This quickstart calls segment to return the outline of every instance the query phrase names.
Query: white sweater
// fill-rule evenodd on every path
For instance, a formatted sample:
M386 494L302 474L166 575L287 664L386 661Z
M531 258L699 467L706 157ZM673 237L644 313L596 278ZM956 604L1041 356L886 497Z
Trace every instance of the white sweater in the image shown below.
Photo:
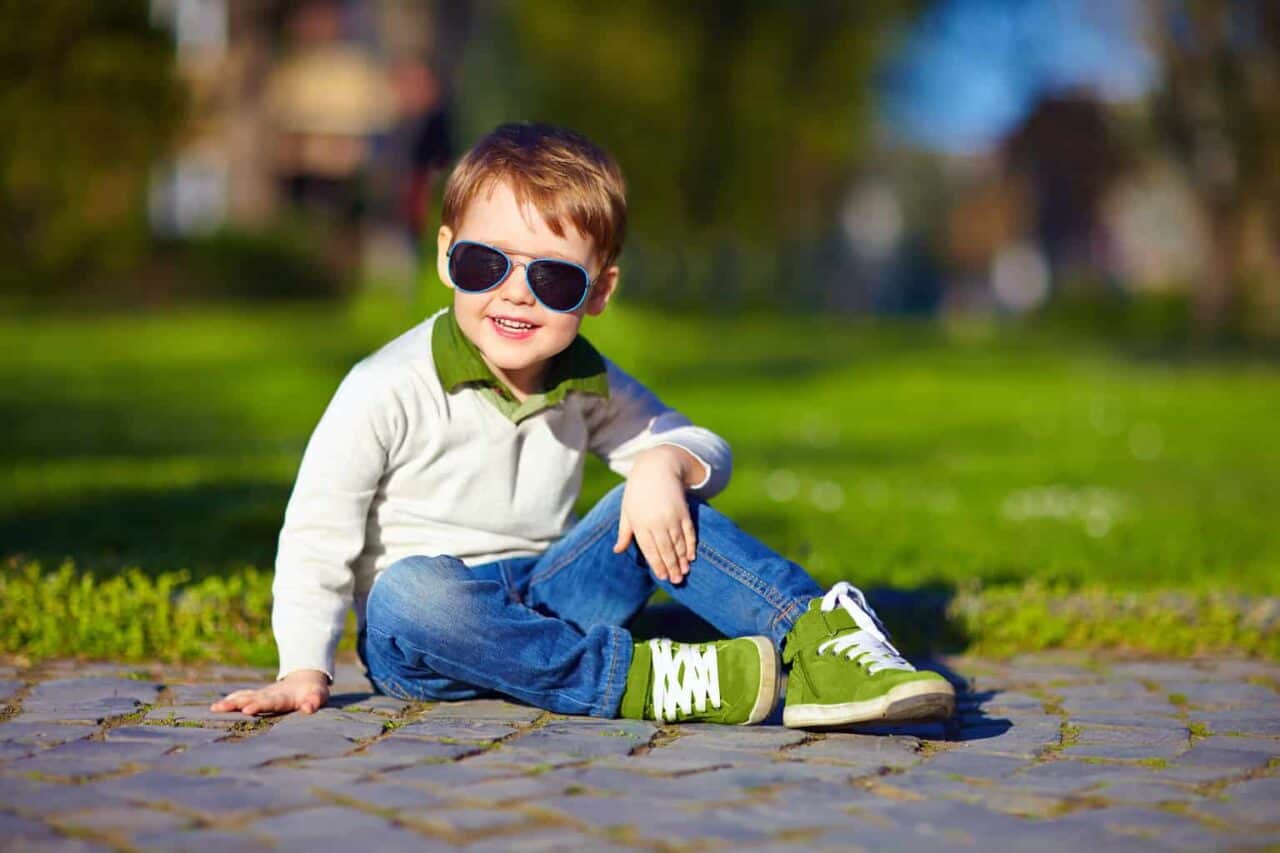
M307 445L281 530L274 583L273 627L280 656L279 677L300 669L322 670L332 676L334 653L343 630L346 611L353 603L362 626L367 595L379 573L398 560L413 555L453 555L469 565L541 553L565 533L573 522L572 509L580 491L586 450L601 456L616 473L626 476L639 453L665 443L685 448L708 467L708 477L691 491L706 500L727 486L732 459L726 442L666 406L645 387L606 360L609 397L570 392L561 403L513 423L473 384L447 393L437 375L431 348L432 329L441 311L358 363L341 383Z

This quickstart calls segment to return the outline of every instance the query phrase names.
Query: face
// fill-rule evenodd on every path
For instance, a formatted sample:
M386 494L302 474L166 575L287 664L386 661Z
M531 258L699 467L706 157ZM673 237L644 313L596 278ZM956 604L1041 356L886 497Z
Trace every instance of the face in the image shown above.
M577 335L584 314L601 314L611 295L619 273L616 266L601 271L593 240L568 225L563 236L555 235L535 208L520 205L507 183L498 183L470 203L456 231L443 226L438 233L438 269L441 279L450 287L447 253L451 245L461 239L482 242L505 251L517 265L541 257L576 262L596 278L583 305L572 313L558 313L541 306L529 288L523 265L513 267L505 280L492 290L474 295L454 288L454 312L461 331L475 344L496 376L521 396L538 392L550 359L565 349Z

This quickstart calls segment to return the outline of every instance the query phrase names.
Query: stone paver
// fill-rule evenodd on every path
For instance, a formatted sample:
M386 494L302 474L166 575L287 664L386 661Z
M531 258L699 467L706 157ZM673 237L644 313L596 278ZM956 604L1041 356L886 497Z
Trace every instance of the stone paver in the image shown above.
M250 825L248 829L252 834L269 838L276 849L310 851L321 849L361 849L383 851L431 850L430 844L422 836L395 826L375 815L346 808L329 806L301 810L265 819Z
M427 705L373 694L353 663L340 666L331 705L315 715L256 720L208 711L209 703L229 691L269 680L271 673L225 667L200 672L65 662L0 667L0 850L233 849L523 850L696 848L929 850L999 843L1012 849L1184 850L1261 848L1280 842L1280 666L1260 661L1115 661L1041 653L1003 662L956 658L937 662L962 685L957 717L947 722L806 733L772 725L738 728L563 717L496 699Z
M32 723L17 721L11 721L0 727L0 743L6 742L41 747L50 747L69 741L80 740L98 731L97 725L46 723Z

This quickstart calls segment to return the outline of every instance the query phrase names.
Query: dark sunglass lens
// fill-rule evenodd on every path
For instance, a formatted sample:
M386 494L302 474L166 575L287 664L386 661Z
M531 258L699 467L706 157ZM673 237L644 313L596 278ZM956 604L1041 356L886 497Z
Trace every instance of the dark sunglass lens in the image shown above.
M571 264L555 261L540 260L530 264L527 272L530 285L536 295L547 307L557 311L567 311L575 309L583 298L588 286L587 277L582 269Z
M507 259L500 253L493 249L475 244L459 244L454 247L449 259L449 271L455 285L464 291L477 292L489 289L503 279L508 269Z

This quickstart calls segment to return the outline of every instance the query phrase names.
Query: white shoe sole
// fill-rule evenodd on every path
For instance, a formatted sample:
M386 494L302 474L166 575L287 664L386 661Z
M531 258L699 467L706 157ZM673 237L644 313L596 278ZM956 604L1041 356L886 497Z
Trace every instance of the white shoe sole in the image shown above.
M771 640L763 636L753 636L745 638L755 643L759 655L761 678L757 697L749 717L740 725L750 725L757 724L768 718L777 704L780 693L780 664L778 652Z
M831 705L814 704L790 705L784 709L783 722L786 727L801 728L839 726L862 722L881 721L897 722L949 718L955 710L955 690L949 682L929 680L897 685L879 698L865 701Z

